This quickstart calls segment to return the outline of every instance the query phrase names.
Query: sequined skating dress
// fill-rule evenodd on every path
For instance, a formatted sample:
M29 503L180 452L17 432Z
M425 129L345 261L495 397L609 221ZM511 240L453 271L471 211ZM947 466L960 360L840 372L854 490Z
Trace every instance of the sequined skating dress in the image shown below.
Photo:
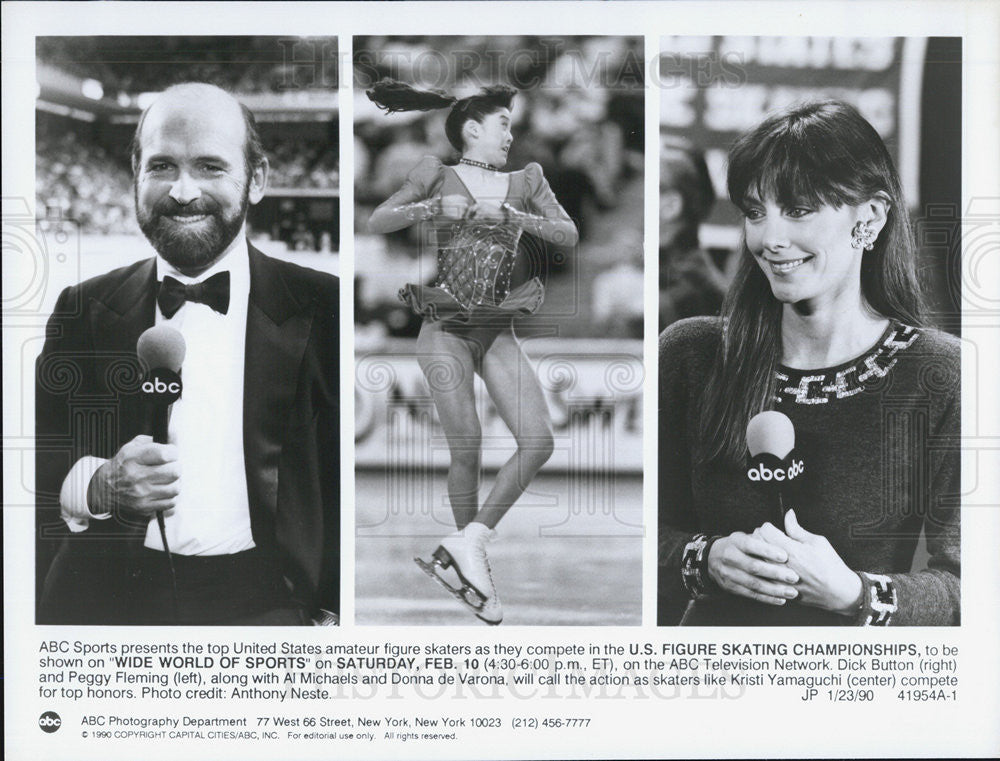
M515 317L534 313L544 300L544 287L539 277L531 277L519 284L512 284L522 229L510 222L488 222L466 219L455 221L435 221L428 237L428 244L437 248L437 275L432 285L408 284L399 291L400 298L427 321L444 321L446 328L483 324L507 324ZM405 183L384 205L395 207L448 195L466 195L471 206L476 200L453 168L432 157L425 157L409 174ZM524 170L508 173L508 188L503 202L518 211L552 219L570 220L550 189L539 164L531 163Z

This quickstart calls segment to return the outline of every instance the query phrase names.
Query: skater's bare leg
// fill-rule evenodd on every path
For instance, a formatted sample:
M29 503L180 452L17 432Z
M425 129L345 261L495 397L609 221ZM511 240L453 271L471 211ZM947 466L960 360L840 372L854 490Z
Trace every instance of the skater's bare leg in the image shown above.
M506 330L495 339L483 358L482 375L491 398L501 418L511 431L517 444L516 451L500 470L491 490L474 520L493 529L522 493L553 452L553 440L549 412L539 383L533 369L516 340L512 330Z
M465 341L441 329L440 323L424 322L417 340L418 361L427 380L450 451L450 463L448 473L448 492L457 529L463 529L477 514L480 482L481 430L474 397L474 361L471 348Z

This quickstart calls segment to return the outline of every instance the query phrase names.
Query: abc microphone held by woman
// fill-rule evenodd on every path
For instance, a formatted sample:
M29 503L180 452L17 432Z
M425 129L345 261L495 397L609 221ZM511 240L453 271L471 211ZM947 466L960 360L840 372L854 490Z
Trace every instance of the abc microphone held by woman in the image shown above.
M795 438L794 427L787 416L778 411L766 410L755 415L748 424L746 437L749 454L747 477L753 483L762 486L774 510L773 514L775 525L783 525L786 509L787 497L791 496L794 486L802 483L800 478L805 470L804 462L798 458L794 448Z

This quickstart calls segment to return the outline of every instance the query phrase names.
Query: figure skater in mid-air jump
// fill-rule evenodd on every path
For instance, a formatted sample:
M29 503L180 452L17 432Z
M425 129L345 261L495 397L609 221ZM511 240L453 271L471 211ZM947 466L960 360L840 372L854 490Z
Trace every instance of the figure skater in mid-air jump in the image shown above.
M373 212L368 225L371 232L386 233L424 222L432 227L437 254L437 278L433 286L408 284L399 295L423 320L417 342L418 359L428 383L449 447L448 492L458 531L442 539L429 563L416 557L417 564L488 624L500 624L503 614L485 550L493 530L553 452L550 418L540 385L513 332L513 318L535 312L542 303L545 288L536 276L515 284L519 239L523 231L560 246L575 246L578 230L557 200L536 162L519 171L503 173L511 143L511 106L516 90L505 86L484 87L478 94L460 99L434 91L423 91L393 80L382 80L367 92L369 99L388 112L450 108L445 124L446 137L461 157L452 167L426 156L410 172L403 186ZM481 432L474 394L474 376L478 372L498 412L516 440L517 449L499 471L486 499L479 505ZM461 584L450 585L441 571L453 568Z

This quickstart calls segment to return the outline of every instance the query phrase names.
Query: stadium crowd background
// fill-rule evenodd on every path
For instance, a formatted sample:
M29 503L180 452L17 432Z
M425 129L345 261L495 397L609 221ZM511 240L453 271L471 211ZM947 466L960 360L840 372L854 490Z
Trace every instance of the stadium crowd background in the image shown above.
M852 103L882 136L900 171L918 248L918 269L925 287L932 323L959 335L961 327L961 40L957 38L825 37L733 37L663 37L656 69L660 93L659 329L685 317L717 314L738 262L741 216L726 195L726 165L729 146L739 133L756 125L770 113L806 100L836 98Z
M36 216L43 232L71 222L84 235L139 235L132 202L132 174L127 150L139 114L150 96L180 81L204 81L224 87L251 104L270 163L270 179L265 201L250 210L251 236L268 239L295 251L332 251L338 247L339 146L336 96L337 62L335 41L326 38L224 37L40 37L36 43L40 93L36 114Z
M366 98L364 90L386 75L420 87L441 89L460 97L489 84L504 83L520 90L513 103L514 139L506 170L516 170L537 161L561 204L578 225L581 236L577 250L560 250L524 235L522 244L533 270L546 284L546 301L539 313L518 322L519 333L543 325L563 337L642 338L644 95L643 47L641 38L615 37L546 38L542 37L358 37L354 42L356 320L360 334L415 336L420 322L395 297L404 282L431 282L435 275L435 251L421 250L419 226L387 236L369 235L364 228L371 211L402 185L408 172L427 154L452 164L459 157L445 138L443 126L447 110L385 115Z
M167 37L90 36L86 37L41 37L37 39L36 54L38 61L48 63L71 74L101 82L106 92L129 95L142 92L157 92L172 84L184 81L208 81L235 93L281 93L291 88L337 86L337 65L335 40L328 38L305 39L308 49L302 45L303 39L286 37L176 36ZM316 44L324 46L317 52Z

